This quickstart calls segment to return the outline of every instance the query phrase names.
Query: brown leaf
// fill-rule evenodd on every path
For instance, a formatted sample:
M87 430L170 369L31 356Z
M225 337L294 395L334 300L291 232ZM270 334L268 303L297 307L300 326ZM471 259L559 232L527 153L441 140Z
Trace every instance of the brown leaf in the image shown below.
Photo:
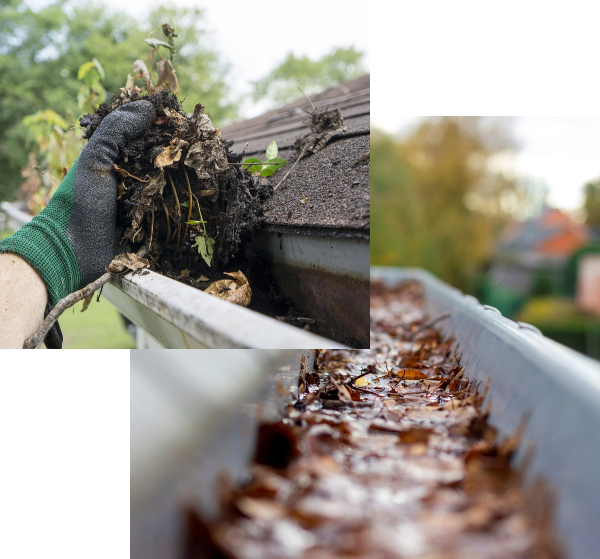
M285 511L284 507L276 502L271 500L246 497L242 497L234 503L240 512L249 518L266 521L273 520L284 515Z
M158 193L158 194L162 194L166 181L163 170L161 169L158 175L152 178L148 184L142 188L142 194L145 196L153 196Z
M96 292L93 292L85 298L83 303L82 308L80 312L85 312L89 306L95 293Z
M154 165L162 170L166 167L177 167L182 155L182 151L188 147L188 142L177 138L172 140L171 145L162 150L155 160Z
M170 61L166 60L162 60L157 63L158 71L158 78L157 87L163 85L161 84L166 84L170 90L174 93L179 94L178 83L176 73Z
M215 135L214 138L197 142L191 147L185 160L185 164L195 170L199 179L210 179L214 174L225 171L228 167L228 162L225 153L226 153L220 136Z
M133 72L135 76L141 75L145 83L149 93L151 93L154 91L154 87L150 79L150 75L144 61L140 60L136 60L133 64Z
M115 257L111 263L106 268L106 270L114 274L120 274L129 271L134 271L149 267L150 263L146 258L142 258L133 253L121 253Z
M251 300L252 293L247 279L241 271L224 273L236 279L232 280L226 279L216 281L209 285L205 292L232 303L242 306L247 307Z
M408 369L403 369L399 370L396 374L404 380L415 380L428 378L428 375L424 373L417 369L412 369L406 368Z
M121 200L120 199L127 190L125 183L122 179L118 184L117 196L117 200Z
M422 443L427 443L429 437L433 430L424 428L417 427L413 427L400 433L400 442L405 444Z

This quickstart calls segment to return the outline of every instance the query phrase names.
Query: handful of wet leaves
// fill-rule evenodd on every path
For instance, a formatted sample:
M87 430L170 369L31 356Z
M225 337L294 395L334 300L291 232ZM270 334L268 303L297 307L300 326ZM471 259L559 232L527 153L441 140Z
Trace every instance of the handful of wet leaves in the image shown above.
M557 558L563 556L552 528L549 491L541 484L525 491L521 473L510 464L519 441L519 434L501 441L482 410L484 396L471 381L451 338L446 338L434 327L447 316L429 321L423 311L423 296L419 284L410 283L391 289L375 283L371 298L371 350L331 350L320 356L314 371L301 374L298 390L281 421L260 426L254 461L246 485L225 489L220 519L205 523L194 510L188 510L187 558L289 559L294 558L325 559L359 557L372 559L395 558Z
M235 268L231 269L241 246L262 224L261 201L272 195L270 180L242 168L242 156L230 152L231 146L213 126L202 105L197 104L192 115L183 112L176 95L163 89L144 96L139 88L125 89L110 105L101 104L96 113L83 116L80 122L86 129L84 137L89 138L105 116L123 104L142 99L150 101L155 106L157 118L145 135L125 147L115 167L118 178L118 206L117 227L123 231L121 246L128 244L135 251L145 244L149 250L147 257L150 269L203 290L216 281L222 283L208 292L246 307L250 303L251 292L246 276ZM234 276L235 280L224 279L224 272ZM234 281L235 289L230 285L225 286L222 282Z

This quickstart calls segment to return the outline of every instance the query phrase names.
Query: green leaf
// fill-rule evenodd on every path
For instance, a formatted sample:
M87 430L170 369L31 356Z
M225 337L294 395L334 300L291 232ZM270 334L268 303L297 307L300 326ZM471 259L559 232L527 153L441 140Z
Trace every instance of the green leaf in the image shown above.
M260 176L261 176L265 177L270 176L274 173L274 169L270 167L264 167L260 172Z
M145 42L149 45L154 48L158 48L160 46L170 49L174 49L174 46L169 44L169 43L152 38L148 38L150 39L145 39Z
M84 78L93 68L95 71L95 65L93 61L83 63L79 69L77 79L80 80L84 79Z
M104 70L102 66L99 61L95 58L93 58L92 61L93 62L98 73L100 79L105 79L106 75Z
M206 236L197 236L195 242L193 246L198 248L198 251L209 267L211 266L214 249L215 240L210 237Z
M186 222L186 223L190 225L197 225L207 223L206 221L200 220L190 220ZM183 205L182 203L181 205Z
M278 148L277 144L275 140L274 140L272 141L271 141L266 150L266 155L267 159L269 159L276 158L278 154Z
M287 162L288 161L282 158L276 157L267 160L263 163L272 167L276 170L284 166Z
M189 201L184 201L186 202L181 202L180 205L182 207L189 207Z
M263 163L260 159L256 158L248 158L243 162L244 168L245 168L251 172L259 171L263 168ZM250 165L250 168L246 167L246 165Z

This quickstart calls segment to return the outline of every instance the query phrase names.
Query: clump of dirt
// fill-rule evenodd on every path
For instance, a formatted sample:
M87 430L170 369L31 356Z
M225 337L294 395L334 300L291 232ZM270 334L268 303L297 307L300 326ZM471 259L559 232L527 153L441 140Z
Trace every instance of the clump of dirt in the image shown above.
M262 202L273 194L273 185L270 180L244 169L242 164L243 154L235 154L230 149L234 142L227 141L213 125L202 104L196 105L191 115L185 113L176 95L164 89L148 95L136 88L124 91L109 104L101 104L94 114L83 115L79 123L85 129L84 138L89 139L105 117L124 104L140 100L150 101L156 109L156 120L142 137L126 146L115 166L118 177L118 204L117 227L122 232L121 245L135 252L145 245L149 250L150 269L204 291L215 281L226 279L226 273L241 271L252 288L251 309L308 330L319 330L313 319L303 316L294 308L290 299L280 295L267 265L249 241L263 223ZM336 130L344 128L340 109L315 110L305 123L312 131L297 142L297 158L317 152L327 143Z
M229 149L234 142L228 142L212 124L202 105L197 104L192 115L184 113L176 96L166 91L143 95L134 91L124 93L113 101L111 105L102 104L95 114L82 116L80 123L86 130L84 137L89 138L105 117L118 107L137 100L149 100L156 109L157 119L145 134L125 147L115 168L119 176L117 226L123 229L122 244L128 243L133 250L147 244L152 269L184 280L197 287L204 287L222 273L237 254L243 242L262 225L261 201L272 195L272 186L267 179L255 176L241 167L242 155L232 153ZM201 254L195 241L198 236L215 240L211 251L211 240L205 243L209 248Z
M185 114L176 95L163 91L144 95L139 91L126 91L109 105L103 103L94 114L84 115L79 122L85 130L84 138L90 138L105 117L117 108L129 102L147 100L155 106L157 118L145 134L125 147L115 167L118 174L118 204L117 227L122 232L121 245L136 251L145 244L149 249L150 269L204 291L212 282L227 278L226 273L241 270L251 284L253 296L249 307L272 317L296 313L290 300L277 294L273 279L266 266L247 242L263 223L261 202L272 195L273 189L269 179L251 174L240 165L244 154L233 154L230 149L234 142L228 142L212 124L202 105L196 105L192 115ZM208 239L199 250L199 239Z

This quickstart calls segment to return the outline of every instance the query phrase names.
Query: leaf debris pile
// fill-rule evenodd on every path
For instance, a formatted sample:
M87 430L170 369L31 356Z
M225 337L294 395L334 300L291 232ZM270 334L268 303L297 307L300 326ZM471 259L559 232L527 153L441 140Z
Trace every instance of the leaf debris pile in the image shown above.
M231 146L212 125L201 104L196 105L193 115L185 115L176 96L165 89L145 96L136 88L125 91L109 105L102 104L96 113L82 117L80 124L87 129L84 137L89 138L105 116L123 104L142 99L150 101L156 109L157 118L145 135L127 145L115 167L118 177L118 225L124 229L121 244L128 242L135 250L143 244L149 245L152 268L169 276L180 278L183 270L189 270L188 283L205 288L197 279L202 275L214 278L235 258L241 245L262 223L260 202L271 195L272 187L268 180L254 176L239 165L242 157L229 151ZM197 237L204 240L200 251Z
M103 103L94 114L84 115L79 122L86 130L83 138L89 138L107 115L123 104L139 100L148 100L155 106L157 118L146 134L125 147L115 167L118 178L118 207L117 226L122 232L121 244L136 252L144 244L149 248L148 259L152 270L222 298L274 317L281 315L291 320L300 315L293 306L290 299L278 294L271 274L262 258L248 241L263 223L261 202L272 195L273 188L269 180L247 170L240 164L244 155L230 152L231 144L213 126L202 105L197 105L191 115L184 113L176 95L160 89L147 96L135 87L126 90L109 105Z
M530 494L523 489L521 473L510 466L519 436L501 442L481 408L483 397L468 378L452 339L444 338L423 312L423 294L418 284L410 283L391 289L375 283L372 293L372 327L371 350L330 350L320 357L314 372L301 375L297 396L280 422L261 425L249 483L226 492L221 519L207 524L193 511L188 511L188 557L258 559L308 558L313 559L351 558L557 558L563 556L551 530L549 491L540 485Z

